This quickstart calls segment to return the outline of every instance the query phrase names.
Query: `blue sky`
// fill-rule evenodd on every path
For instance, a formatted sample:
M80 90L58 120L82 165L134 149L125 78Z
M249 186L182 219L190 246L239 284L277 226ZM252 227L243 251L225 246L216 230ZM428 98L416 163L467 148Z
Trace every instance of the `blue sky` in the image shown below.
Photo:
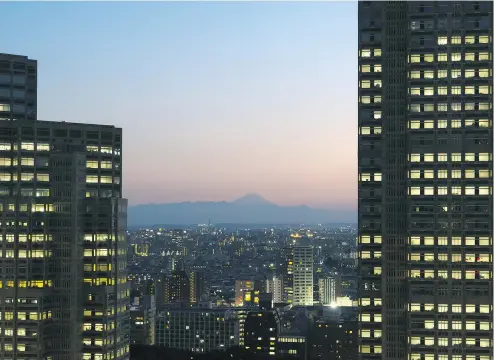
M283 3L239 2L235 3L149 2L108 2L24 3L0 3L3 19L0 25L0 52L26 55L38 61L38 113L40 119L48 120L113 124L124 130L124 195L132 204L200 200L228 200L253 192L280 204L306 204L316 206L356 206L357 142L357 2Z

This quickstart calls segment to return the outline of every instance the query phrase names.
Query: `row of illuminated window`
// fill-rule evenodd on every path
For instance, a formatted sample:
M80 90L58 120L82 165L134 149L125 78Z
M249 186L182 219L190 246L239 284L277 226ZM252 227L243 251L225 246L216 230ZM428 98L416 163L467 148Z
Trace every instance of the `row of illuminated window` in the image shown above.
M382 127L380 126L364 126L359 128L359 135L378 135L382 133Z
M50 151L50 144L46 143L36 143L36 144L32 142L23 142L19 145L21 150L32 151L36 150L37 151ZM19 148L18 144L16 143L13 144L9 142L0 142L0 151L10 151L12 150L17 151Z
M409 110L414 113L439 111L444 112L451 110L452 111L487 111L492 109L492 102L486 102L476 103L478 102L470 103L453 102L455 103L419 104L420 103L409 104Z
M84 267L84 271L89 272L102 272L111 271L112 269L112 264L85 264Z
M450 238L443 236L436 237L432 236L411 236L408 240L408 244L415 246L449 246L447 245L456 246L492 246L492 237L479 236L475 237L473 236L461 237L455 236Z
M377 244L381 244L382 242L382 236L380 235L363 235L358 237L358 243L363 244L372 244L370 243Z
M4 328L4 335L13 337L14 336L21 336L19 337L27 336L26 329L24 328L17 328L17 331L11 328ZM0 330L0 336L1 334L1 328ZM38 315L37 312L36 314ZM34 318L34 315L33 316Z
M433 269L423 270L413 269L409 271L408 278L423 279L452 279L459 280L466 279L464 280L487 279L492 279L492 271L484 270L432 270Z
M378 64L369 64L367 65L361 65L360 68L360 72L363 73L381 73L382 71L382 65Z
M454 35L456 36L438 36L437 41L437 45L445 45L450 44L455 45L459 45L463 43L468 45L471 44L488 44L492 42L492 37L485 35L476 35L478 36L470 35L466 36L462 37L463 36Z
M48 165L48 159L42 158L36 158L36 162L34 157L22 157L19 162L19 160L17 157L13 158L7 157L1 157L0 160L0 166L4 167L15 166L22 165L20 166L25 166L34 167L36 163L36 167L47 167Z
M434 353L429 354L421 352L422 353L410 353L407 360L493 360L489 355L482 355L476 354L474 355L470 354L462 355L454 354L450 355L444 354L439 354L435 355Z
M438 305L427 303L410 303L408 307L409 311L414 312L434 312L445 313L449 312L456 313L482 313L489 314L492 310L492 305L487 305L465 304L466 305L458 304L454 304L450 305L446 304L436 304Z
M465 86L456 85L452 86L422 87L413 87L409 88L409 94L413 96L436 96L459 95L488 95L492 94L492 86L484 85L471 85Z
M11 226L12 227L16 226L23 227L28 227L29 225L28 221L17 221L19 222L13 221L8 221L4 222L0 221L0 227L3 226L7 226L7 227ZM42 227L46 224L42 221L36 221L35 224L40 227Z
M18 280L16 283L12 280L5 280L4 282L0 281L0 288L16 288L14 287L21 288L44 288L48 287L52 288L53 284L52 280L29 280L31 281L23 280ZM4 319L7 320L9 319Z
M364 89L375 88L381 88L382 86L382 80L378 79L373 79L375 80L363 80L359 82L359 86Z
M84 338L83 340L83 344L87 346L102 346L106 345L106 339L98 339L88 338Z
M364 104L377 104L381 103L382 99L381 95L374 95L370 96L360 96L358 101Z
M359 306L382 306L382 299L380 298L360 298L358 302L359 304Z
M382 352L382 346L380 345L360 345L359 348L359 353L364 354L381 354Z
M468 68L463 70L461 69L439 69L435 70L431 69L416 70L410 71L408 75L409 79L444 79L448 78L457 79L462 77L467 78L488 78L492 77L492 70L487 68L476 68L474 69Z
M429 186L420 187L418 186L408 187L408 195L413 196L432 196L436 195L441 196L451 195L456 196L463 195L470 196L474 196L478 195L481 196L492 195L492 186L435 186L437 187Z
M100 278L85 278L84 281L85 284L93 286L110 286L115 284L115 279L110 277L102 277Z
M382 181L382 173L363 173L359 175L359 181L365 182L372 181Z
M51 257L52 255L52 251L50 250L18 250L17 258L44 258ZM3 255L4 258L15 258L15 251L13 250L3 250L3 251L0 248L0 255L2 255L2 251L4 254Z
M382 252L380 251L361 251L359 255L359 258L362 259L380 259L382 256Z
M359 321L362 322L368 322L381 323L382 321L382 314L376 313L361 313L359 316Z
M111 256L113 252L112 249L105 249L99 248L101 249L84 249L84 255L85 257L100 256Z
M461 253L456 254L440 253L436 254L432 253L409 253L409 261L422 261L426 262L443 261L459 262L476 263L487 263L492 262L492 254L466 254L462 255Z
M27 212L29 208L32 212L53 212L54 210L54 205L52 204L18 204L16 207L16 204L6 204L6 206L3 205L5 204L0 204L0 211L14 211Z
M44 234L10 234L8 233L3 236L4 241L9 242L15 242L17 236L17 241L22 243L27 241L36 242L52 241L53 240L52 235ZM0 234L0 240L2 236Z
M364 338L381 338L382 336L382 330L376 329L372 330L366 329L361 329L359 332L359 337Z
M31 189L22 188L21 187L19 196L30 197L49 197L50 195L50 189L35 189L37 190Z
M437 322L434 320L424 320L424 329L429 329L448 330L452 330L481 331L488 331L492 329L491 322L485 321L476 321L468 320L464 321L454 320L450 321L446 320L438 320Z
M113 239L111 234L100 233L96 233L98 234L85 234L84 237L84 241L95 242L102 242Z
M100 161L94 160L89 160L86 162L86 166L87 168L96 169L100 168L101 169L112 169L113 165L112 161L104 160Z
M461 61L488 61L492 59L492 55L488 52L465 52L464 54L460 52L446 53L448 52L442 52L435 54L413 54L409 55L409 63L432 63L437 62L445 62L452 61L450 62Z
M437 340L433 337L416 337L414 336L409 338L409 345L435 346L443 346L447 347L460 346L474 346L478 347L487 348L491 346L491 339L487 338L466 337L464 343L461 337L456 338L454 337L450 339L447 337L438 337Z
M448 120L442 119L436 120L412 120L408 122L408 129L435 129L435 124L438 129L444 129L448 127ZM449 120L450 128L461 128L463 123L465 127L472 127L487 128L492 126L492 121L488 119L454 119Z
M112 183L116 184L120 184L120 177L105 176L91 175L87 175L86 178L86 183L93 183L108 184L112 184Z
M114 149L110 146L102 146L92 145L88 145L86 148L88 152L97 153L107 154L111 154L120 155L120 149Z
M371 49L363 49L359 50L359 56L364 58L369 57L380 57L382 54L382 50L379 48L375 48Z
M1 346L0 345L0 349L3 347L3 350L6 352L13 352L15 348L17 352L24 352L28 350L28 347L31 347L30 351L37 350L36 348L29 344L27 344L17 343L15 347L14 346L13 344L8 343L4 343L3 346Z
M468 169L464 170L454 169L453 170L439 169L435 171L433 170L427 169L425 170L410 170L408 174L409 179L445 179L449 178L456 179L467 178L465 179L486 178L490 178L492 175L492 170L480 169ZM454 154L451 154L451 161L454 161Z
M420 153L413 153L408 155L408 161L412 162L432 162L436 161L439 162L454 161L477 162L485 162L492 161L492 153L452 153L448 159L448 153ZM463 159L461 158L463 154Z
M98 332L107 330L110 331L114 329L116 324L112 321L111 320L108 324L94 323L84 323L82 329L84 331L96 331Z
M95 310L85 309L84 312L84 316L89 317L101 317L105 316L105 312L99 310ZM115 309L112 307L106 309L106 316L110 316L114 314L115 313Z

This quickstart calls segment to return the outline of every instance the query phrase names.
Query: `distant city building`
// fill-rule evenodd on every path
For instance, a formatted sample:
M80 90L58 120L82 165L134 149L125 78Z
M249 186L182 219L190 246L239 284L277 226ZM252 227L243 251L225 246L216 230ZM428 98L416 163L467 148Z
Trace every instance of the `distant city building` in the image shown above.
M178 302L185 303L189 302L190 298L190 288L189 279L187 273L183 270L173 271L172 275L166 278L167 281L165 287L165 303L173 303Z
M319 287L319 291L320 301L322 305L328 305L336 303L336 282L335 278L331 277L326 277L318 279Z
M130 344L149 345L154 345L155 341L156 308L155 299L154 295L144 295L135 303L130 307L130 316L131 320L130 327Z
M254 281L250 280L236 280L235 283L235 306L242 307L245 301L246 302L251 302L252 294L253 289L254 291Z
M274 310L253 310L248 313L245 322L245 336L244 345L246 349L254 353L260 353L273 356L276 355L276 348L277 336L280 325L279 314Z
M313 267L314 263L312 246L293 246L293 306L313 306L313 286L314 288L313 279Z
M293 302L293 247L287 247L282 249L282 262L283 260L282 269L283 291L283 300L282 302L290 304Z
M281 333L278 337L277 342L277 354L284 357L292 357L299 360L307 360L308 358L307 340L305 335L285 334ZM322 357L319 359L326 359L326 357Z
M284 298L283 275L274 275L272 281L269 282L268 288L269 292L273 294L273 302L276 303L282 303L284 302Z
M189 273L190 295L190 304L197 304L206 293L207 289L206 288L205 272L202 270L193 270Z
M358 360L358 327L356 319L343 321L337 318L333 320L319 320L314 323L310 333L310 359L341 360Z
M164 310L158 315L156 323L156 345L172 348L204 353L210 352L214 350L223 350L238 345L238 318L236 310L226 309L201 309L192 308L188 309L168 309Z

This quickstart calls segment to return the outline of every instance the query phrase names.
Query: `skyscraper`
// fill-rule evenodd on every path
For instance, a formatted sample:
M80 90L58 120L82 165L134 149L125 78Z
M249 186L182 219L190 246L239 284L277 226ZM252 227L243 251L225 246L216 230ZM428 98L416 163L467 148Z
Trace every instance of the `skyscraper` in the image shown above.
M0 220L1 224L0 281L0 323L2 343L0 347L0 359L128 359L129 327L129 291L126 268L126 200L121 198L121 165L122 131L112 126L36 121L30 114L36 114L36 62L20 56L0 55L0 93L12 97L0 96L0 115L7 121L0 121Z
M492 69L493 3L489 1L385 2L359 2L359 235L359 347L361 359L426 360L492 360L492 218L493 214L492 201Z
M314 289L313 282L313 248L309 245L305 246L299 245L293 246L293 306L313 306L313 293Z
M326 277L318 279L319 289L319 295L321 304L326 305L330 305L336 303L336 283L335 278L331 277Z

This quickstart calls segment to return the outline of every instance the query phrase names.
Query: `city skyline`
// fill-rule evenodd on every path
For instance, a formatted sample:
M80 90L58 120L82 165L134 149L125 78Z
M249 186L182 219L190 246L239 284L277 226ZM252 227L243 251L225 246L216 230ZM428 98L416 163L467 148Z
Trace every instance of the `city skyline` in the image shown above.
M40 4L2 3L2 11L10 16L1 25L4 35L2 52L27 55L39 61L38 120L112 124L124 128L125 154L123 191L131 204L191 201L228 201L254 192L279 205L356 208L357 193L357 108L357 72L357 3L237 3L233 4L163 3L48 3ZM21 15L30 25L29 29L16 27L13 21Z

